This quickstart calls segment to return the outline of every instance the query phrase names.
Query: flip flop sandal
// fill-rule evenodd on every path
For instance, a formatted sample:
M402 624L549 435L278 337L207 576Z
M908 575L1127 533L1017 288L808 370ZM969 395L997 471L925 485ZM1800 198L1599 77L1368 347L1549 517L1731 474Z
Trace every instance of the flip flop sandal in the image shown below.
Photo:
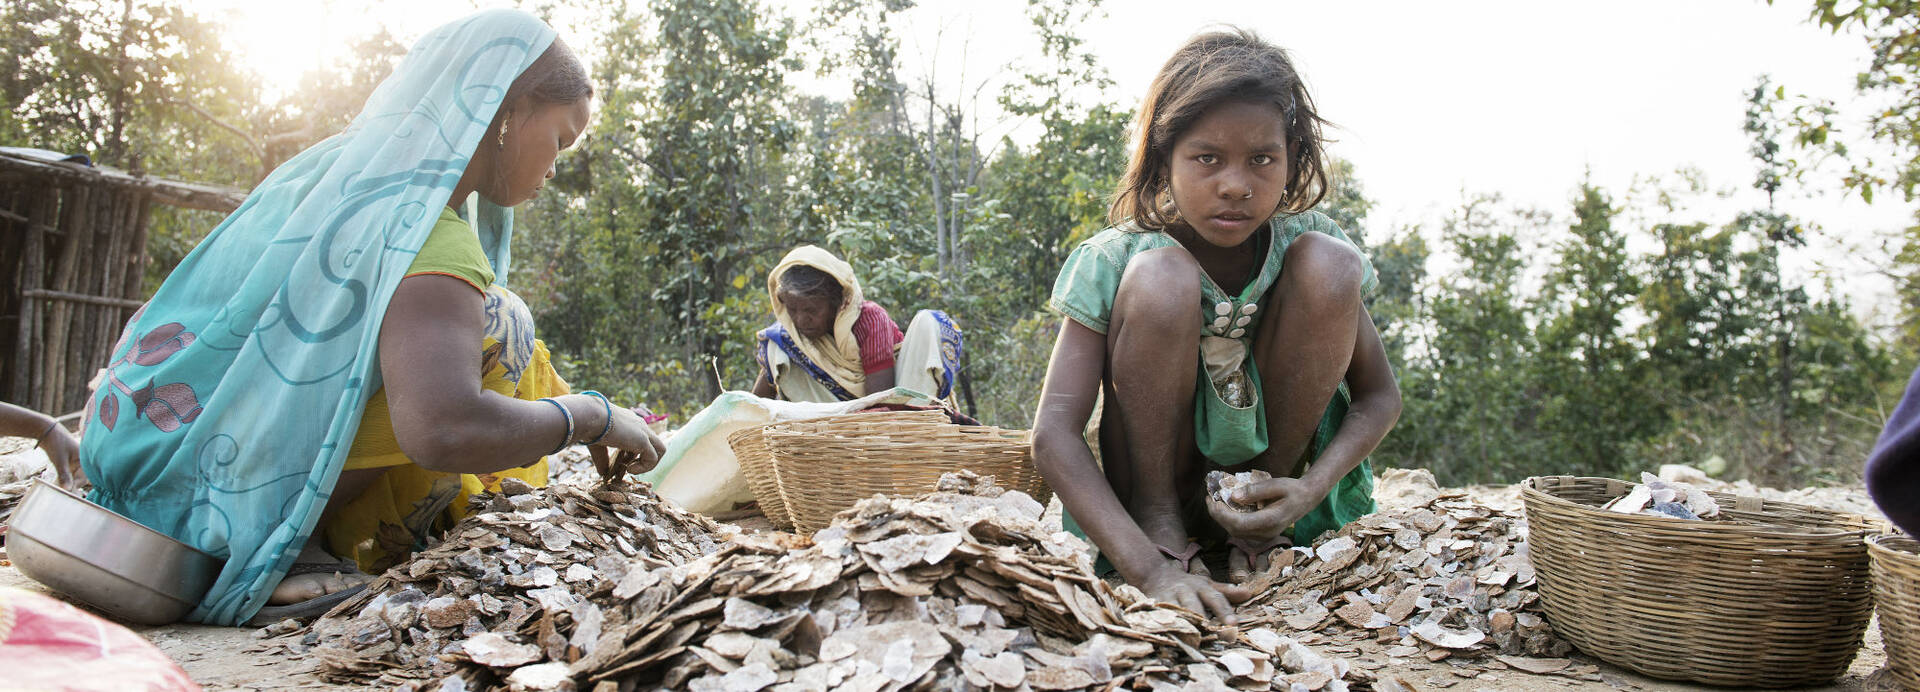
M264 606L244 624L249 627L262 627L290 618L303 619L317 617L327 612L337 605L365 590L367 584L360 584L349 588L329 593L296 603ZM360 574L357 564L349 561L332 563L295 563L283 578L307 574Z
M1235 564L1245 564L1247 568L1247 575L1250 576L1258 571L1254 569L1255 562L1254 557L1271 553L1275 549L1293 547L1292 540L1283 534L1263 545L1251 543L1243 539L1230 538L1226 541L1230 547L1228 563L1230 572Z
M1190 540L1184 551L1177 552L1165 546L1155 544L1156 548L1167 557L1179 563L1183 572L1192 573L1192 564L1202 548L1197 541Z

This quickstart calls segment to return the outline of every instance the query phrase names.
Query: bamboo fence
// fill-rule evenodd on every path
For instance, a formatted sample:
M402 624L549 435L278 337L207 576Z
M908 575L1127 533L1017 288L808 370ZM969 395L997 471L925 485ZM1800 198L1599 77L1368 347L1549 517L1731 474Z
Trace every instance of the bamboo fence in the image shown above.
M44 160L24 151L0 148L0 275L8 278L0 290L0 399L56 415L83 409L92 373L106 364L124 323L143 302L142 280L146 264L149 210L154 203L197 209L232 211L245 196L234 190L131 175L112 169Z

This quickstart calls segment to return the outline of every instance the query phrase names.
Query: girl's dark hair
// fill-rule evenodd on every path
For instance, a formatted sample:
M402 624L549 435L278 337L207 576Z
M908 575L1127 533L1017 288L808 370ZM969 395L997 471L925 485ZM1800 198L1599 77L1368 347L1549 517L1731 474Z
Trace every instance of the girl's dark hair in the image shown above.
M815 297L825 299L830 305L839 306L844 299L844 288L833 276L815 267L804 265L795 265L785 270L780 276L780 286L782 291L798 297Z
M532 105L567 104L592 98L593 88L583 64L562 39L556 36L548 48L512 82L502 98L501 107L494 118L493 129L497 130L500 122L511 115L513 107L523 96L531 97Z
M1328 187L1327 160L1323 150L1322 120L1287 53L1247 30L1238 28L1198 34L1174 53L1157 74L1136 118L1128 167L1111 201L1108 220L1116 226L1129 218L1144 230L1160 230L1176 218L1169 194L1170 151L1175 141L1212 107L1227 103L1273 104L1283 114L1289 149L1289 175L1279 211L1292 214L1310 209L1325 197Z

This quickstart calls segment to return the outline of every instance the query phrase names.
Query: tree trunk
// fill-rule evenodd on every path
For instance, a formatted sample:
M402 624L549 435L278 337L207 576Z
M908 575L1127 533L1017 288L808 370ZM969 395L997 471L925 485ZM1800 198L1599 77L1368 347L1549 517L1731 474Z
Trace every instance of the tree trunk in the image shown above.
M126 74L129 57L127 51L131 38L131 16L133 7L132 0L123 0L123 11L120 24L120 32L111 51L113 61L111 87L113 91L111 99L110 122L105 145L101 153L103 162L121 166L126 166L125 126L128 107L127 101L128 81Z
M1779 244L1776 240L1773 249L1777 308L1776 313L1777 353L1780 363L1778 371L1776 413L1780 444L1777 468L1784 477L1791 472L1795 447L1790 427L1791 415L1793 371L1793 326L1789 300L1785 288L1785 279L1780 260Z

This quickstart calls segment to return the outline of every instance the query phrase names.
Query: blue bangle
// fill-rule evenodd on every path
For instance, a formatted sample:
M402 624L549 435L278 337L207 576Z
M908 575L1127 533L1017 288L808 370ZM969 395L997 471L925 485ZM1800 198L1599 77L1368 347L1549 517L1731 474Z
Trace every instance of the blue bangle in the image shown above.
M605 414L605 425L601 433L590 441L585 441L581 443L589 446L599 444L610 433L611 423L611 404L607 397L603 394L593 390L586 390L579 393L581 394L596 397L602 401Z
M538 399L556 407L562 414L566 423L566 429L565 436L562 441L549 455L556 454L565 449L571 444L575 433L575 427L572 414L562 403L551 397Z

